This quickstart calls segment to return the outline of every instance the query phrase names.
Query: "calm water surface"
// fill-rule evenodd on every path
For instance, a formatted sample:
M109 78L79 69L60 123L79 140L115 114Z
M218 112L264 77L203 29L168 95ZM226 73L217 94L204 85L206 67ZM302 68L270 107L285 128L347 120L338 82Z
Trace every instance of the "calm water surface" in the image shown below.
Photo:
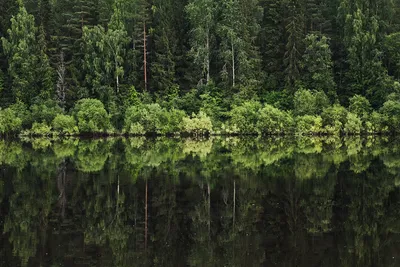
M380 138L363 139L359 138L337 139L323 138L257 139L219 138L201 140L183 139L133 139L84 140L51 140L42 139L15 141L0 141L0 266L220 266L400 266L400 141Z

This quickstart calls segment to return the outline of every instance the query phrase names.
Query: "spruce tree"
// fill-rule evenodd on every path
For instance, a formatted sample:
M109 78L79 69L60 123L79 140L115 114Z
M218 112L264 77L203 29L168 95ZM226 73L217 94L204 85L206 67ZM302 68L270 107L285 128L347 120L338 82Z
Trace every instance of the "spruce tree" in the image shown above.
M11 27L8 31L8 38L2 38L3 47L8 60L8 73L12 81L12 90L15 98L30 104L33 98L39 96L46 98L50 96L52 89L52 76L47 56L44 50L43 41L43 37L37 38L38 30L35 26L33 15L28 14L23 4L20 3L18 14L11 19Z

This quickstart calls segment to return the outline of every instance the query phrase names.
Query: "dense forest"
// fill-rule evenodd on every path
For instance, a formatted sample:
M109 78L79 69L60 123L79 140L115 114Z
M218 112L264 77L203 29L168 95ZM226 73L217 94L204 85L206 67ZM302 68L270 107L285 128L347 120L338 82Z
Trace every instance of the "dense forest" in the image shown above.
M212 134L319 134L386 134L399 132L400 125L400 0L137 0L0 0L0 135L20 133L28 135L79 134L169 134L184 133L197 135Z

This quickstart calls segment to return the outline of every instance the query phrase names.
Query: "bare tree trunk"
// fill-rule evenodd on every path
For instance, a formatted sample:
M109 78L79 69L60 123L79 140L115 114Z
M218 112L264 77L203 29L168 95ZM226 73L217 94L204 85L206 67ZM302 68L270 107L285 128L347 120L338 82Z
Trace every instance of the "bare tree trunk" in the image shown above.
M232 60L232 83L234 88L235 86L235 77L236 79L235 74L236 71L235 66L236 68L235 63L235 55L234 46L232 42L231 46Z
M58 78L56 87L57 89L57 96L59 104L63 111L64 111L65 107L66 87L66 80L65 82L66 71L64 59L64 54L62 51L60 54L60 62L57 70Z
M148 182L146 179L145 190L145 249L147 249L147 243L148 227Z
M207 84L209 84L210 80L210 45L209 34L207 34L206 46L207 54L206 63L207 79Z
M144 76L145 90L146 92L148 88L147 83L148 85L147 78L147 56L146 39L146 24L144 21L143 26L143 35L144 49L143 54L144 52Z
M116 74L116 85L117 94L119 94L119 76L120 75ZM118 64L117 57L116 53L114 57L115 59L115 63L116 73L118 72Z
M236 206L236 181L234 180L233 198L233 226L235 226L235 222Z

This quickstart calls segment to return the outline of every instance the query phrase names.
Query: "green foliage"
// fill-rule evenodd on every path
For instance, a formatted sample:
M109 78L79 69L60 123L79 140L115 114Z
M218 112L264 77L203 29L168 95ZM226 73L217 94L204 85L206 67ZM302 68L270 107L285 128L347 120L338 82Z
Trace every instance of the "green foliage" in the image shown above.
M43 102L40 102L31 106L31 118L33 122L44 122L48 124L52 124L51 123L57 115L62 113L62 109L58 106L57 102L52 100L47 100Z
M208 135L213 132L213 127L212 123L211 118L207 116L207 115L200 111L199 114L193 114L192 117L184 117L182 123L182 131L189 134L197 136L203 136Z
M333 105L322 112L321 116L323 120L323 125L325 130L327 134L333 134L338 135L342 133L343 129L344 126L347 120L347 110L343 107L339 105Z
M351 97L349 101L350 101L349 110L351 112L358 116L360 118L364 118L368 117L372 109L371 105L368 99L364 97L359 95L354 95L356 96Z
M324 92L329 95L332 99L335 95L335 83L333 77L333 65L331 51L329 45L329 39L324 36L320 36L316 34L310 34L306 36L305 41L306 48L302 59L301 66L303 70L302 76L302 80L305 86L310 89L315 90L320 90Z
M322 119L320 116L304 115L305 116L300 116L296 118L296 134L299 135L316 135L323 134L324 132L323 128Z
M345 125L344 126L344 132L349 135L357 135L361 133L362 129L362 121L356 114L349 112L347 114L347 120Z
M295 93L294 98L294 111L295 115L299 116L308 115L314 115L319 114L323 111L329 106L330 102L326 94L322 91L313 91L301 89Z
M289 113L280 110L272 106L267 104L259 112L259 116L257 124L257 130L259 134L269 134L273 135L282 134L288 134L292 133L293 129L294 123L293 119Z
M390 132L395 133L400 131L400 102L391 100L387 100L379 111L387 118L385 122L385 126L387 126Z
M125 114L124 125L124 132L131 134L142 135L146 133L151 134L169 134L178 133L183 119L185 115L184 111L179 110L175 109L168 110L164 108L157 104L148 104L144 105L134 106L128 108Z
M78 134L79 130L76 124L74 117L68 115L58 114L54 119L52 122L52 126L53 130L63 135L71 135Z
M256 101L247 101L238 106L234 106L230 112L230 119L229 121L230 125L236 127L241 134L257 134L257 124L259 117L260 111L262 107L261 103Z
M16 133L22 129L22 119L18 117L16 112L11 108L7 108L3 110L0 109L0 135L5 135L9 134Z
M9 63L8 72L12 80L12 90L15 99L20 100L26 103L30 103L33 98L37 96L49 97L52 83L52 75L47 56L37 37L38 31L36 27L33 15L28 14L22 2L19 5L19 10L17 15L12 17L11 22L11 27L8 31L8 38L2 37L2 44Z
M44 122L41 123L35 122L32 124L32 128L28 131L29 135L40 136L48 136L52 134L52 131L51 126L48 125Z
M77 120L78 124L79 131L82 133L106 133L112 129L109 116L107 112L104 107L103 103L98 100L94 99L83 99L78 101L73 110L73 117Z

